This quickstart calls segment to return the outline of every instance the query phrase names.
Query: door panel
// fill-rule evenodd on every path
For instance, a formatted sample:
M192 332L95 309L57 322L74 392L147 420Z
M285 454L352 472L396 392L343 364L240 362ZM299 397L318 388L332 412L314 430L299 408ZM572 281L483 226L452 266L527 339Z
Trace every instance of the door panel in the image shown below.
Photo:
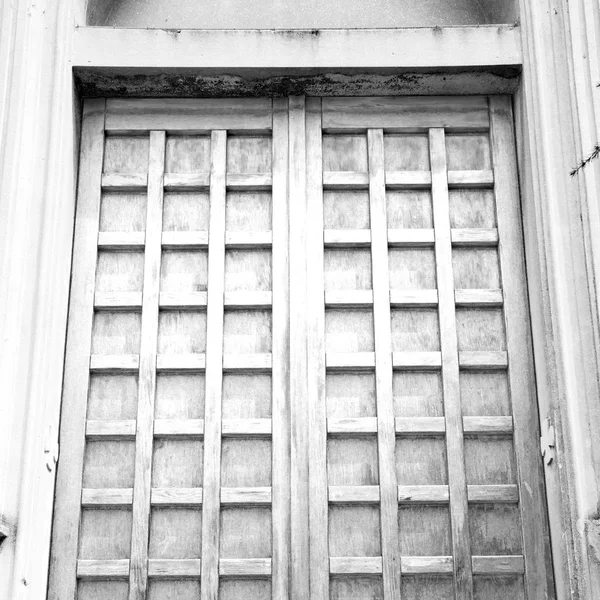
M548 550L530 342L510 101L505 98L296 98L284 99L204 100L92 100L85 105L50 580L49 598L205 599L462 599L493 600L507 595L532 600L552 595L552 579L545 566Z

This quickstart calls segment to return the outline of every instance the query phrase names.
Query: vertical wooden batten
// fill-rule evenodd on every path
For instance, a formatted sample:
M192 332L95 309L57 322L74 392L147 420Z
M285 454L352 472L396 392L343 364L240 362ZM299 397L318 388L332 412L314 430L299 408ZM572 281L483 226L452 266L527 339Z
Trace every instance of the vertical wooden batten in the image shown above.
M470 600L473 595L471 556L468 522L467 488L465 475L463 430L459 378L458 350L454 296L454 287L446 157L444 128L431 128L429 132L429 142L432 184L433 217L435 232L435 248L436 274L439 302L440 340L442 356L442 373L444 408L446 424L446 435L448 474L450 498L450 511L454 564L453 569L456 600Z
M289 223L288 190L288 99L275 99L273 103L272 222L273 299L272 310L273 335L272 362L272 503L273 527L272 600L286 600L289 596L290 531L290 416L288 359L290 348L289 296L290 291L288 241Z
M202 600L217 600L219 585L219 543L221 455L223 346L225 249L226 153L227 133L223 130L215 130L211 136L210 212L208 275L207 325L206 342L206 383L205 406L203 506L202 517L202 557L201 588Z
M158 331L159 293L162 250L161 246L163 207L163 182L165 163L165 150L166 136L164 131L152 131L150 135L146 230L145 241L145 255L139 367L139 385L135 457L135 469L133 499L129 600L142 600L146 599L148 580L148 553L152 463L154 428L154 413L156 390L156 366Z
M290 428L291 462L291 596L296 600L309 600L309 572L306 567L309 563L309 474L308 439L308 380L306 315L307 297L306 293L307 267L305 258L307 210L306 203L306 106L304 96L291 96L289 100L289 146L290 258L290 403L291 409Z
M324 285L323 264L324 257L323 236L323 182L321 114L321 98L308 98L307 103L306 132L307 140L307 221L308 225L306 255L311 272L307 282L308 350L308 371L310 375L308 384L309 414L310 494L310 589L311 597L327 600L329 596L328 508L327 466L326 462L327 444L326 374L325 365Z
M379 476L384 599L389 600L400 600L400 557L398 539L398 496L395 466L395 444L396 438L392 392L392 355L388 250L384 154L383 129L368 129L369 202L370 210L374 331L375 343L375 366Z
M75 275L72 282L69 316L71 325L67 333L67 344L66 353L69 358L65 365L62 410L70 416L61 420L60 438L63 448L56 486L55 518L62 526L54 529L51 550L51 562L49 578L49 599L75 598L77 580L76 570L81 507L81 490L85 442L86 402L81 400L87 398L94 310L94 296L97 254L97 243L89 243L98 237L104 141L105 100L88 100L84 105L81 147L82 158L80 168L78 194L78 209L82 217L77 223L75 231L73 271Z

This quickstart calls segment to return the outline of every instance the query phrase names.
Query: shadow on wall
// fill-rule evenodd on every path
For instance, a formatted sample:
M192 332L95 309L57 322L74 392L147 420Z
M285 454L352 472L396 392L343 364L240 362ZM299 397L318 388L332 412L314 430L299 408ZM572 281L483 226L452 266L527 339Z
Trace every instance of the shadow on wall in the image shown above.
M87 24L91 26L110 26L128 28L205 29L289 29L408 27L460 26L486 24L515 23L517 19L516 0L352 0L329 0L325 2L320 0L182 0L175 2L171 0L90 0L88 4Z

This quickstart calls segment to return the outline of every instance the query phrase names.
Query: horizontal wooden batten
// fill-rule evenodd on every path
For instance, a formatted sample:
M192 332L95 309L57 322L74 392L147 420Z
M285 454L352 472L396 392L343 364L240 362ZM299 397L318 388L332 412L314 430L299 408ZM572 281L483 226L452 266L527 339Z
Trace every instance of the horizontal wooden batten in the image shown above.
M437 370L441 369L441 352L393 352L392 357L392 365L395 370Z
M327 418L327 433L334 435L338 434L343 436L354 435L373 434L377 433L377 417L357 417L355 418Z
M403 189L426 188L431 187L431 171L390 171L385 173L385 184L387 188L394 189Z
M226 185L228 189L243 190L269 190L272 186L272 175L269 173L246 173L242 174L227 174L226 179Z
M345 290L341 291L325 291L325 307L336 307L340 308L344 307L351 308L364 308L371 307L373 303L373 294L372 290Z
M387 132L426 132L431 128L443 127L449 131L484 131L489 129L489 119L487 99L483 97L472 96L454 97L438 98L434 96L426 97L404 97L382 96L384 97L346 98L327 97L322 100L323 113L322 118L323 129L327 131L362 130L369 128L382 128Z
M271 419L263 418L249 419L222 419L222 437L270 437L272 433L272 423Z
M145 243L145 232L99 232L98 237L98 248L101 250L143 250Z
M268 132L272 127L272 102L270 98L210 99L109 99L106 103L105 130L114 133L137 132L155 130L165 130L171 133L184 132L188 135L194 133L207 133L213 130L225 129L237 131Z
M412 290L390 290L390 304L392 308L399 307L434 307L438 305L438 292L434 289L429 290L425 289L421 290L417 289Z
M102 189L109 191L144 191L147 187L147 174L143 173L106 173L102 175Z
M210 173L164 173L164 182L163 184L166 191L193 191L208 190L210 183Z
M222 577L232 578L241 577L245 578L252 577L267 577L271 575L272 567L271 558L255 558L251 559L219 559L219 575Z
M206 360L205 354L157 354L156 365L157 371L168 372L199 372L205 370Z
M87 508L91 507L96 508L108 507L109 508L126 507L132 505L133 497L133 488L114 488L96 489L84 488L82 490L81 503L82 507Z
M513 431L513 419L509 416L469 416L463 418L463 430L466 435L512 435Z
M433 556L429 557L425 556L403 556L401 559L401 572L404 574L414 575L421 574L451 574L453 571L453 558L450 556Z
M199 487L197 488L155 488L151 489L151 504L155 506L162 506L166 507L177 506L189 506L187 507L201 506L203 499L203 489Z
M154 437L167 437L192 438L202 437L204 432L204 419L156 419L154 422Z
M346 230L326 230L324 232L324 244L326 248L335 247L342 248L367 247L371 244L371 233L369 229Z
M134 439L136 431L136 420L88 420L86 424L86 436L88 440Z
M335 575L373 575L382 573L382 557L330 557L330 574Z
M440 505L449 503L449 487L445 485L402 485L398 487L398 502L401 504L415 504ZM468 502L475 504L516 504L518 501L518 490L517 485L468 485L467 490Z
M225 354L223 358L223 371L237 371L260 372L270 371L272 364L272 354L262 353L264 354Z
M142 302L142 292L95 292L94 304L95 310L132 310L137 311L141 310Z
M448 186L451 188L488 188L493 187L494 181L493 171L489 170L469 170L455 171L450 170L448 173Z
M328 497L329 503L336 504L371 504L380 502L380 490L378 485L372 485L368 486L328 486Z
M128 354L126 355L90 355L90 370L93 372L128 372L137 371L139 368L139 355Z
M325 171L323 174L323 187L326 189L367 189L369 182L368 172L348 171L349 172L340 171Z
M159 307L162 309L175 309L179 310L184 309L192 309L205 308L207 304L207 292L161 292L159 295Z
M524 559L522 555L502 555L498 556L473 556L472 561L473 575L506 575L523 574L525 570Z
M106 580L117 579L127 579L129 575L129 559L115 559L85 560L79 559L77 562L77 575L78 579L102 579Z
M238 488L221 488L221 505L234 505L245 506L249 505L260 506L266 506L271 504L272 500L272 492L271 487L242 487Z
M409 436L438 435L443 435L446 430L445 417L395 417L395 428L396 434L404 437Z
M455 304L459 307L501 307L503 304L503 294L501 289L457 289L455 292Z
M388 229L388 247L426 247L433 246L435 239L434 229L403 228L405 229Z
M459 365L461 369L474 370L502 370L508 368L508 354L504 351L459 351Z
M269 308L272 304L272 292L247 292L226 292L224 295L224 304L227 309L233 309Z
M498 245L498 230L495 228L467 228L463 229L459 228L451 229L451 241L453 246L460 247L466 246L469 247L492 247Z
M356 370L367 370L374 369L375 363L375 353L373 352L338 353L326 352L326 368L330 370L347 370L351 371Z
M148 577L155 579L199 579L201 574L201 559L148 559Z
M206 249L208 246L208 231L166 231L162 233L162 246L164 250L195 249Z
M272 244L272 232L270 231L242 232L244 231L236 232L232 231L225 234L225 245L230 249L236 248L241 249L266 248L270 248Z

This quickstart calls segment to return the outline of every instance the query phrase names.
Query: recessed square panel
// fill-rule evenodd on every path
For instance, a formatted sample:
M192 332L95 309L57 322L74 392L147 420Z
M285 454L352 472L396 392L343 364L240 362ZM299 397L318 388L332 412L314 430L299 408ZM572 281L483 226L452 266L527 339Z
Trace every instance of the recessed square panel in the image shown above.
M456 319L459 351L504 351L506 347L506 341L502 309L456 309Z
M271 250L227 250L225 257L225 291L270 291L272 287L272 275Z
M460 375L461 405L464 416L509 416L511 409L507 372L468 372L462 371Z
M367 191L330 190L323 193L323 207L324 229L341 230L348 229L352 230L363 229L369 229L370 225L370 215L369 196Z
M443 416L443 399L441 373L395 371L393 375L393 388L394 412L396 417L436 417Z
M203 469L203 441L197 440L155 439L153 449L152 488L183 488L202 487Z
M372 310L327 310L325 314L325 324L326 352L350 353L355 352L370 352L374 350L373 318Z
M272 160L272 143L271 138L262 136L230 136L227 137L227 173L236 174L270 173Z
M105 141L103 167L104 173L137 174L146 174L148 170L149 146L149 136L118 136L106 136Z
M401 579L401 588L402 598L406 598L428 600L441 600L452 599L454 596L453 581L451 576L411 575L403 575Z
M94 420L118 420L135 419L137 414L138 390L138 376L133 374L125 375L90 373L88 400L87 419Z
M209 196L208 192L167 192L164 194L163 207L163 231L209 231Z
M201 557L202 535L202 515L201 510L194 508L178 508L152 507L150 521L150 534L148 555L150 559L192 559Z
M392 309L391 314L392 346L393 352L411 352L440 351L440 346L439 322L437 309Z
M272 392L272 380L270 374L245 373L241 374L225 373L223 377L222 400L222 417L226 419L271 418Z
M141 329L141 314L129 312L103 312L94 314L92 337L92 354L114 355L123 354L139 354Z
M385 171L429 171L429 142L427 134L386 134L384 137L385 159Z
M444 437L399 437L396 441L396 466L398 485L444 485L448 484L447 469L446 444Z
M376 417L376 406L375 377L373 373L326 373L327 416L331 418Z
M485 248L471 249L453 248L452 258L454 281L454 285L455 289L501 289L498 253L495 248Z
M205 374L178 374L158 373L156 379L155 418L160 419L200 419L204 417L205 381Z
M329 506L329 554L333 557L362 557L381 556L381 536L380 515L379 506Z
M237 192L231 191L227 193L226 204L226 230L233 232L248 232L271 231L272 227L272 201L271 192L264 191L256 192L243 191Z
M511 600L525 600L525 595L522 574L515 576L504 576L500 577L482 576L473 576L473 600L505 600L508 598Z
M198 292L207 290L208 274L208 253L204 251L195 250L197 251L163 251L162 258L160 280L160 292Z
M224 559L233 558L268 558L272 556L271 537L272 539L271 508L264 508L228 507L221 510L220 543L220 557Z
M241 579L243 578L228 579L220 578L219 583L219 600L271 600L272 596L272 587L270 579Z
M452 555L450 512L448 506L400 506L398 510L398 526L401 556L445 556Z
M329 485L352 486L375 485L379 483L378 472L377 440L375 436L370 437L345 439L332 438L327 441L327 469Z
M364 135L324 135L322 140L323 168L324 171L360 172L368 172L367 147L367 137Z
M516 469L512 438L500 438L489 436L480 436L476 437L466 437L464 443L465 465L467 484L480 485L499 485L516 483Z
M84 508L81 512L81 523L79 533L79 559L126 559L130 557L132 518L131 509L90 509Z
M158 332L158 354L189 354L204 353L206 349L206 311L161 311L159 315Z
M87 441L85 446L83 480L82 488L133 488L135 442L127 440L112 440L110 441Z
M106 191L102 193L100 215L99 231L104 232L138 232L145 231L146 225L146 215L147 197L146 193L122 192L110 192Z
M128 581L106 580L99 580L79 579L77 582L77 600L104 600L108 598L111 600L128 600L128 590L129 586Z
M200 598L201 588L199 580L175 580L169 579L165 580L157 579L150 579L148 586L148 600L196 600Z
M381 575L365 577L355 576L334 576L330 577L329 592L330 590L330 600L381 600L384 598L383 591L383 583Z
M415 228L422 229L433 228L432 211L432 203L430 190L389 190L386 192L387 208L387 225L388 229L406 229Z
M143 288L144 266L144 252L121 252L99 251L98 256L96 274L96 291L101 292L141 292Z
M271 486L272 444L270 440L256 439L223 439L221 453L221 487L266 487Z
M204 136L192 135L171 135L167 136L166 149L165 173L208 173L210 170L210 137L205 135Z
M474 189L457 189L449 191L450 215L451 228L492 228L496 227L496 218L494 194L492 190Z
M228 354L242 354L265 353L271 352L272 342L271 311L247 310L240 311L226 311L224 319L224 340L223 351Z
M339 290L367 290L372 289L371 256L370 250L366 249L326 249L324 255L324 279L326 291Z
M491 160L489 140L489 134L446 134L446 156L448 170L484 170L491 169Z
M522 554L522 535L520 515L518 505L498 504L469 505L469 528L471 544L471 554L476 555L517 555Z
M391 248L388 253L389 259L389 282L391 290L424 289L436 289L436 267L434 249L405 249Z

